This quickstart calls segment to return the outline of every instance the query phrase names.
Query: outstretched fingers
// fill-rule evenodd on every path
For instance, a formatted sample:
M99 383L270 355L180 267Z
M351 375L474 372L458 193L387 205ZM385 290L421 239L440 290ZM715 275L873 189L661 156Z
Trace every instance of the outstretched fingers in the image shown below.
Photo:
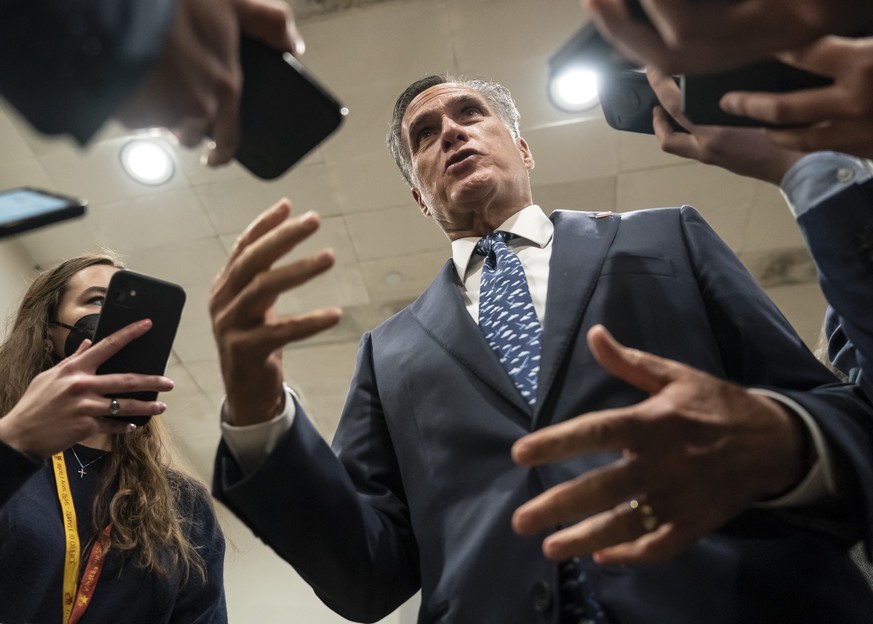
M634 386L651 394L658 392L665 386L678 378L687 367L673 361L642 351L623 346L601 325L596 325L590 329L587 337L589 346L595 358L606 371Z

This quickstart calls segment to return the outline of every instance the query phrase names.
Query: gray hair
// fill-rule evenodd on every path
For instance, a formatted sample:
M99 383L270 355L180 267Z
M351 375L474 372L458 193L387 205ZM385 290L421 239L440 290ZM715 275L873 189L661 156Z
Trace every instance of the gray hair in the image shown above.
M412 179L412 171L409 156L403 146L401 134L403 118L410 103L421 93L434 86L441 84L455 84L469 88L483 96L493 107L497 115L510 131L514 139L520 138L519 122L520 114L509 90L505 87L495 82L457 78L447 75L430 75L411 84L398 98L395 103L391 124L387 139L388 148L402 174L404 179L411 187L415 186Z

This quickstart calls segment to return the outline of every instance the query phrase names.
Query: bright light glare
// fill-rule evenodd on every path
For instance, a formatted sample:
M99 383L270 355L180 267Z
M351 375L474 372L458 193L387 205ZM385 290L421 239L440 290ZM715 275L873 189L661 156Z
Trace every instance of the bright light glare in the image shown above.
M136 139L125 144L121 151L121 162L124 169L135 180L144 184L153 185L160 185L170 180L174 173L174 162L166 149L154 141L143 139Z
M597 86L597 76L593 71L578 68L566 71L553 78L551 82L551 93L553 102L558 108L570 112L577 112L585 110L595 105L598 101Z

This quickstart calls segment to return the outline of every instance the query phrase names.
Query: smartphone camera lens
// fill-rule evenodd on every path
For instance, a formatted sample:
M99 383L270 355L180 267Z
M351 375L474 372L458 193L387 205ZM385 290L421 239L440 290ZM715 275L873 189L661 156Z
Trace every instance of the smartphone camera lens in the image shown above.
M620 94L620 98L621 112L625 114L631 114L637 112L641 105L640 97L631 89L623 89Z

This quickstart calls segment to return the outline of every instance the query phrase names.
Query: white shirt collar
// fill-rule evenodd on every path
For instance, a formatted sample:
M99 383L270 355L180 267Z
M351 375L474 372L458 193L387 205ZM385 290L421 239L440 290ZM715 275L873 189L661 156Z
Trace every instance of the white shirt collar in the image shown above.
M495 230L500 231L505 231L527 240L541 248L545 247L551 241L554 231L554 225L538 205L533 204L514 214ZM476 245L481 237L466 237L452 241L453 261L458 275L462 280L464 278Z

